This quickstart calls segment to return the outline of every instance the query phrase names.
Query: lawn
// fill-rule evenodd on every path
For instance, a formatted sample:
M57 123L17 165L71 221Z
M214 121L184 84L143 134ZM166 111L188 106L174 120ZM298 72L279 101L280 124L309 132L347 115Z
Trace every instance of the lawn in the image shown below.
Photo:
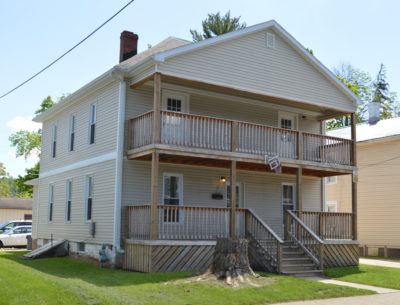
M325 273L329 277L344 281L370 285L380 287L395 289L400 289L400 268L392 268L376 266L364 265L360 265L353 267L349 267L331 268L326 270Z
M169 273L149 274L126 272L121 270L101 269L91 264L71 258L55 258L36 260L21 260L22 252L0 252L0 304L61 304L158 304L249 304L273 303L293 300L316 299L344 296L372 294L370 291L320 283L291 277L268 274L263 274L261 279L265 281L265 285L259 287L231 288L221 284L202 282L189 281L189 275L185 273Z

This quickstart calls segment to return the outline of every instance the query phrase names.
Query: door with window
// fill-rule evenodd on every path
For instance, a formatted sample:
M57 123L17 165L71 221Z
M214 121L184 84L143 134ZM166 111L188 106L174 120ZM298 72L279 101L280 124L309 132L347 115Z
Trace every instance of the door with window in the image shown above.
M239 181L236 185L236 196L237 200L236 204L236 208L243 208L244 206L242 196L242 185ZM237 213L236 220L236 233L239 237L240 231L244 224L243 214ZM227 183L225 191L226 205L227 209L231 207L231 187L230 183ZM228 215L226 220L227 232L229 231L229 215Z
M188 113L188 99L187 95L173 92L169 91L163 91L163 110L169 113L162 115L162 137L163 143L170 144L183 144L186 139L190 134L189 125L186 118L181 115L183 113Z
M286 132L283 130L281 130L279 134L278 145L278 152L281 157L288 158L294 158L295 156L296 142L296 138L294 134L290 131ZM291 130L297 130L296 122L297 123L295 114L285 113L279 113L279 127L282 129Z
M164 173L163 180L163 204L171 207L164 209L164 222L173 223L180 223L183 219L183 214L176 207L183 206L183 176L180 174L176 174Z
M282 186L282 223L285 224L285 211L288 210L292 211L296 209L295 202L295 185L293 184L287 183L283 183Z

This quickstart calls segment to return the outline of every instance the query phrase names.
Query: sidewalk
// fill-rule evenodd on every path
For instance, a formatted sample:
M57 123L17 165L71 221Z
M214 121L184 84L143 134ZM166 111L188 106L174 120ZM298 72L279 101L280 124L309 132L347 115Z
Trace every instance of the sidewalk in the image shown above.
M359 261L360 264L370 265L383 267L400 268L400 259L399 262L393 261L380 260L376 259L372 259L360 258Z
M379 294L367 296L361 296L340 298L319 300L305 301L294 302L274 304L275 305L400 305L400 291L395 293L391 293Z

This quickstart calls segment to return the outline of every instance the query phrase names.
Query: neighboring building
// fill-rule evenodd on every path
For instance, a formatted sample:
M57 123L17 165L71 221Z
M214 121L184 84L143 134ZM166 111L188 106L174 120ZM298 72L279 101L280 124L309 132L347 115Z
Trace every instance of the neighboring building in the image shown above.
M374 125L364 124L359 124L356 129L357 135L358 185L358 233L361 250L364 255L395 256L400 257L400 224L399 220L400 210L400 118L395 118L380 121ZM326 191L326 209L347 212L351 211L351 179L345 176L334 178L327 182ZM346 138L350 137L350 127L329 131L330 135Z
M32 220L32 199L28 198L0 198L0 224L4 223L11 220Z
M296 248L301 249L299 262L309 260L305 267L314 270L326 265L349 265L358 263L357 244L352 229L353 214L328 216L323 213L323 177L353 173L352 141L325 137L322 130L323 120L356 111L358 99L325 67L274 20L196 43L170 37L136 56L138 36L130 32L122 32L120 63L33 120L43 123L41 162L41 171L35 187L35 209L33 237L40 246L51 238L69 240L71 251L97 256L102 243L110 245L110 257L116 264L121 257L124 268L142 271L162 271L202 269L209 265L216 238L220 236L247 236L251 241L251 255L254 263L267 270L285 272L286 251ZM321 226L316 234L311 232L318 229L310 221L319 218L323 226L327 218L350 223L340 234L327 236ZM281 174L273 173L264 160L277 155L281 164ZM286 210L300 210L305 225L292 213Z

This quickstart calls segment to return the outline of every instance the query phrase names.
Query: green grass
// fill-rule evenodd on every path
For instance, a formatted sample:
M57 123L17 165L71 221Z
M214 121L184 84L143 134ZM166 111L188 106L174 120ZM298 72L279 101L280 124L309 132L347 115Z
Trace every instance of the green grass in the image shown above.
M295 300L318 299L345 296L372 294L374 292L346 287L326 284L290 277L267 274L262 274L263 286L259 287L232 288L213 282L200 282L188 281L188 273L170 273L148 274L138 273L109 269L102 269L85 262L70 258L55 258L35 260L21 260L22 252L0 252L0 304L55 304L60 305L69 304L177 304L262 304Z
M349 267L331 268L326 270L325 273L329 277L348 282L352 282L357 283L386 288L396 289L400 289L400 268L392 268L376 266L364 265L360 265L353 267Z

